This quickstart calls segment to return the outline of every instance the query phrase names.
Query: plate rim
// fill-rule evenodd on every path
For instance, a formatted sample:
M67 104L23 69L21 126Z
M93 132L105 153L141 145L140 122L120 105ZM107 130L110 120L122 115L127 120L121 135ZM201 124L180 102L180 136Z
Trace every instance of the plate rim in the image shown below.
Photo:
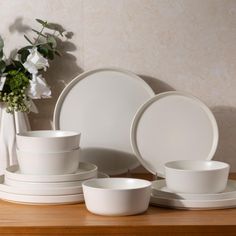
M98 173L98 167L92 163L86 162L80 162L79 164L89 165L93 166L93 169L88 171L84 171L82 175L86 175L86 178L82 177L82 179L78 176L77 178L69 179L76 176L76 173L72 174L58 175L31 175L20 173L12 172L10 169L19 167L19 165L12 165L6 168L6 169L4 172L5 176L9 178L9 179L25 181L26 182L35 182L48 183L53 181L54 182L67 182L78 181L82 181L89 178L94 175L96 176L96 173ZM29 180L28 177L33 178L33 180ZM61 180L62 176L67 179L62 179ZM44 180L39 180L41 178ZM46 179L49 178L49 180Z
M161 93L160 93L151 98L147 101L139 108L134 117L131 125L130 132L130 140L133 151L141 164L150 172L155 175L160 177L165 178L165 173L160 173L159 170L155 170L155 167L146 164L146 162L143 158L139 151L136 138L136 132L139 121L141 119L142 115L148 107L149 107L155 102L166 96L178 95L186 97L191 99L198 103L203 109L206 113L210 120L213 128L213 140L211 150L206 159L207 160L211 160L213 157L216 151L218 145L219 137L219 132L217 123L215 117L210 109L205 103L195 96L189 93L182 91L169 91Z
M166 207L181 209L217 209L232 208L236 206L236 198L232 198L213 200L192 200L174 199L170 199L162 197L159 197L153 196L151 193L150 204L158 205ZM210 202L210 207L209 205ZM225 204L226 206L223 205Z
M205 201L210 199L205 199L204 200L204 196L211 197L212 197L212 200L218 200L220 199L215 197L219 196L223 196L225 198L230 198L231 194L232 196L233 194L236 199L236 180L228 179L227 185L231 183L235 185L235 191L227 192L213 193L199 194L187 193L169 192L162 190L159 188L155 188L153 185L154 184L159 182L163 187L167 187L166 184L166 180L164 179L160 180L158 180L152 181L152 191L152 195L156 197L158 192L162 195L160 196L167 198L165 199L170 199L184 200L199 201L203 200ZM165 194L176 194L180 196L185 197L184 199L173 198L165 197ZM198 197L202 196L203 198L201 199L188 199L188 197L195 197L193 196ZM222 200L223 200L223 198L219 198ZM156 192L157 190L157 193L155 193ZM153 191L154 189L154 192Z
M72 88L78 83L88 76L98 72L109 71L117 72L125 74L131 77L136 79L145 89L149 94L151 98L152 97L155 96L155 92L153 90L146 81L144 81L141 77L134 73L128 70L119 68L117 67L103 67L105 68L100 68L87 71L84 72L78 75L70 81L62 91L58 98L54 109L53 116L53 129L55 130L59 130L60 128L59 122L60 112L63 102L65 98ZM136 156L137 155L133 155L136 157L137 161L131 166L127 168L123 168L118 171L111 172L108 174L113 175L117 175L127 173L128 170L132 170L140 166L140 163ZM133 154L135 153L130 153Z

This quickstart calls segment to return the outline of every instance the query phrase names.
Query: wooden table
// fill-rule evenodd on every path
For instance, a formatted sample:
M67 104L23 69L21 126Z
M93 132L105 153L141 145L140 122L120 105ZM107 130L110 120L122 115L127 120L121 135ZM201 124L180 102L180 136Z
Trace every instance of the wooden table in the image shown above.
M198 235L236 235L236 209L201 211L191 211L164 209L156 207L149 207L148 211L144 214L135 216L119 217L106 217L93 215L87 211L84 204L49 206L38 206L22 205L0 201L0 235L25 235L53 235L57 236L64 235L143 235L160 235L169 236L182 235L180 236L189 235L193 236ZM230 176L236 178L236 175Z

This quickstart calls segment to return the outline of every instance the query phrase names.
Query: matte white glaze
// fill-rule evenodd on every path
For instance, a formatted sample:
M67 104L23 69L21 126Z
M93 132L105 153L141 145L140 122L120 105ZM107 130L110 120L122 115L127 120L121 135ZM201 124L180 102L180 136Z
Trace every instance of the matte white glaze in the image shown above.
M20 172L24 174L39 175L59 175L75 173L78 170L80 153L80 149L79 148L74 150L65 152L50 153L40 152L28 152L20 150L17 150L17 157L19 165L20 171Z
M218 127L214 116L210 110L205 104L195 97L187 93L178 91L172 91L170 92L160 93L142 105L135 115L131 129L131 142L134 151L142 165L153 174L163 177L165 176L164 165L167 162L183 159L190 160L211 160L217 148L218 140Z
M144 180L139 179L123 178L111 178L107 179L99 179L89 180L85 181L82 185L85 199L86 206L89 211L95 214L104 215L115 215L119 216L124 215L132 215L141 213L147 210L149 202L151 190L151 182Z
M5 170L5 175L7 178L19 181L34 182L46 182L44 183L51 182L57 182L74 181L83 180L97 177L97 166L94 165L90 163L80 162L79 167L76 172L71 174L53 175L36 175L24 174L20 172L19 167L18 165L14 165L9 167Z
M71 151L71 150L79 148L80 140L80 133L76 132L69 131L65 131L57 130L59 131L51 130L40 130L36 131L31 131L20 133L16 135L16 139L17 147L19 150L33 152L56 152Z
M83 136L81 143L82 154L81 161L91 162L98 166L99 170L112 175L122 174L139 166L139 162L133 154L129 139L129 130L134 116L137 110L145 101L154 96L154 93L147 83L138 76L126 70L114 68L104 68L86 72L73 79L62 92L57 102L54 113L54 128L59 129L77 131L81 132Z
M167 187L175 192L190 193L216 193L224 191L227 184L228 177L229 171L229 164L217 161L197 160L181 160L179 161L169 162L165 164L165 171L166 181Z

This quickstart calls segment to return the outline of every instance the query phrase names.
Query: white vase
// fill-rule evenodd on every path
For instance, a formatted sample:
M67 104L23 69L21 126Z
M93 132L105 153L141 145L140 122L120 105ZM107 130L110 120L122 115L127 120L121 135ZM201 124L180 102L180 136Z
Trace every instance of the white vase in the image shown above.
M15 164L17 164L16 149L16 145L15 136L17 133L25 131L30 130L30 125L28 119L27 114L20 112L16 112L13 114L7 113L5 104L4 103L0 103L0 175L4 174L5 169L9 166Z

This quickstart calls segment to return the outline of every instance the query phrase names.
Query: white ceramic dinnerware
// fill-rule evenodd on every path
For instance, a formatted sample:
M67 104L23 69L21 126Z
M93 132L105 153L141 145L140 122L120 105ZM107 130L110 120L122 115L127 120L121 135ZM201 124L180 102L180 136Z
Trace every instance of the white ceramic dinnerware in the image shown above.
M0 192L5 192L15 194L31 195L46 196L51 195L55 196L60 195L68 195L79 194L83 193L82 190L82 182L86 180L84 180L71 182L70 181L64 182L55 182L48 183L50 182L43 183L35 182L37 183L32 182L28 182L12 180L7 178L7 177L0 176ZM106 178L110 177L105 174L100 172L97 177L98 178Z
M139 108L136 114L131 127L131 141L134 152L143 166L153 174L163 177L165 176L164 163L177 160L211 160L216 150L218 142L218 129L216 121L212 113L207 106L198 99L186 93L175 91L162 93L152 98Z
M79 148L80 140L80 133L76 132L68 131L62 131L44 130L41 130L37 131L29 131L22 133L17 134L16 137L17 148L20 150L30 152L43 152L47 153L54 152L61 152L70 151L74 149L78 149Z
M70 182L88 179L97 177L97 169L99 169L95 165L90 163L80 162L79 167L76 172L72 174L54 175L36 175L22 174L19 169L19 165L14 165L7 168L5 172L5 176L9 179L26 182L38 182L42 183L53 182Z
M78 169L80 153L80 149L78 148L70 151L58 152L49 153L36 151L38 152L28 152L16 149L17 155L17 157L21 173L35 175L51 175L70 174L76 172Z
M52 189L59 188L72 188L81 187L83 182L87 180L87 179L82 180L72 181L50 182L43 182L25 181L21 180L11 179L5 176L5 184L12 187L22 189L26 189L26 188L30 190L37 189L44 191L45 189L54 188ZM97 178L109 178L107 177L109 176L104 173L99 172L97 176L90 179Z
M168 188L175 192L190 193L196 193L200 194L207 193L216 193L224 191L227 184L228 177L229 171L229 165L226 163L217 161L197 160L181 160L169 162L165 164L165 171L166 183Z
M218 200L231 199L236 198L236 181L234 180L228 180L227 185L224 191L219 193L203 194L196 194L186 193L174 192L167 187L166 182L165 180L157 180L152 182L152 193L153 197L157 197L171 199L193 200Z
M83 138L81 141L81 146L82 152L81 161L91 162L98 166L98 169L110 175L115 175L124 173L137 167L140 164L133 154L129 139L129 131L133 117L140 106L150 98L154 96L154 92L141 78L134 74L125 70L110 68L105 69L100 69L87 72L80 75L70 82L61 94L57 102L54 113L54 129L77 131L83 133Z
M97 179L89 180L85 181L82 185L84 194L86 207L91 212L95 214L102 215L114 215L118 216L127 215L132 215L142 213L147 210L149 204L151 189L151 182L144 180L139 179L123 178L110 178L106 179Z
M83 181L74 181L77 183L74 185L67 185L64 183L72 183L70 182L43 183L25 182L4 178L4 176L0 176L0 197L2 200L15 202L23 204L43 205L48 204L67 204L80 203L84 201L84 196L82 191L82 187L81 185ZM109 178L106 174L98 172L98 178ZM8 184L9 179L10 181Z
M52 205L71 204L80 203L84 202L84 196L83 194L63 195L57 195L59 196L53 195L42 196L36 195L32 195L16 194L5 192L1 192L0 195L0 197L2 200L16 203L20 204L37 205Z
M192 200L178 199L158 197L151 195L150 204L162 207L172 208L177 209L196 210L204 210L221 209L232 208L236 207L236 198L229 198L213 200L214 199L206 200Z
M5 176L5 184L16 188L23 188L36 189L53 188L61 188L72 187L81 186L83 181L84 180L76 181L71 181L53 182L36 182L22 181L18 181L13 179L9 179L9 178Z
M5 192L15 194L31 195L46 196L51 195L55 196L60 195L66 195L81 194L82 192L82 180L81 182L77 182L74 186L68 186L62 187L60 182L54 183L34 183L26 182L26 183L13 180L6 178L5 177L5 182L1 181L0 188L0 192ZM65 182L63 183L67 183L69 182Z

